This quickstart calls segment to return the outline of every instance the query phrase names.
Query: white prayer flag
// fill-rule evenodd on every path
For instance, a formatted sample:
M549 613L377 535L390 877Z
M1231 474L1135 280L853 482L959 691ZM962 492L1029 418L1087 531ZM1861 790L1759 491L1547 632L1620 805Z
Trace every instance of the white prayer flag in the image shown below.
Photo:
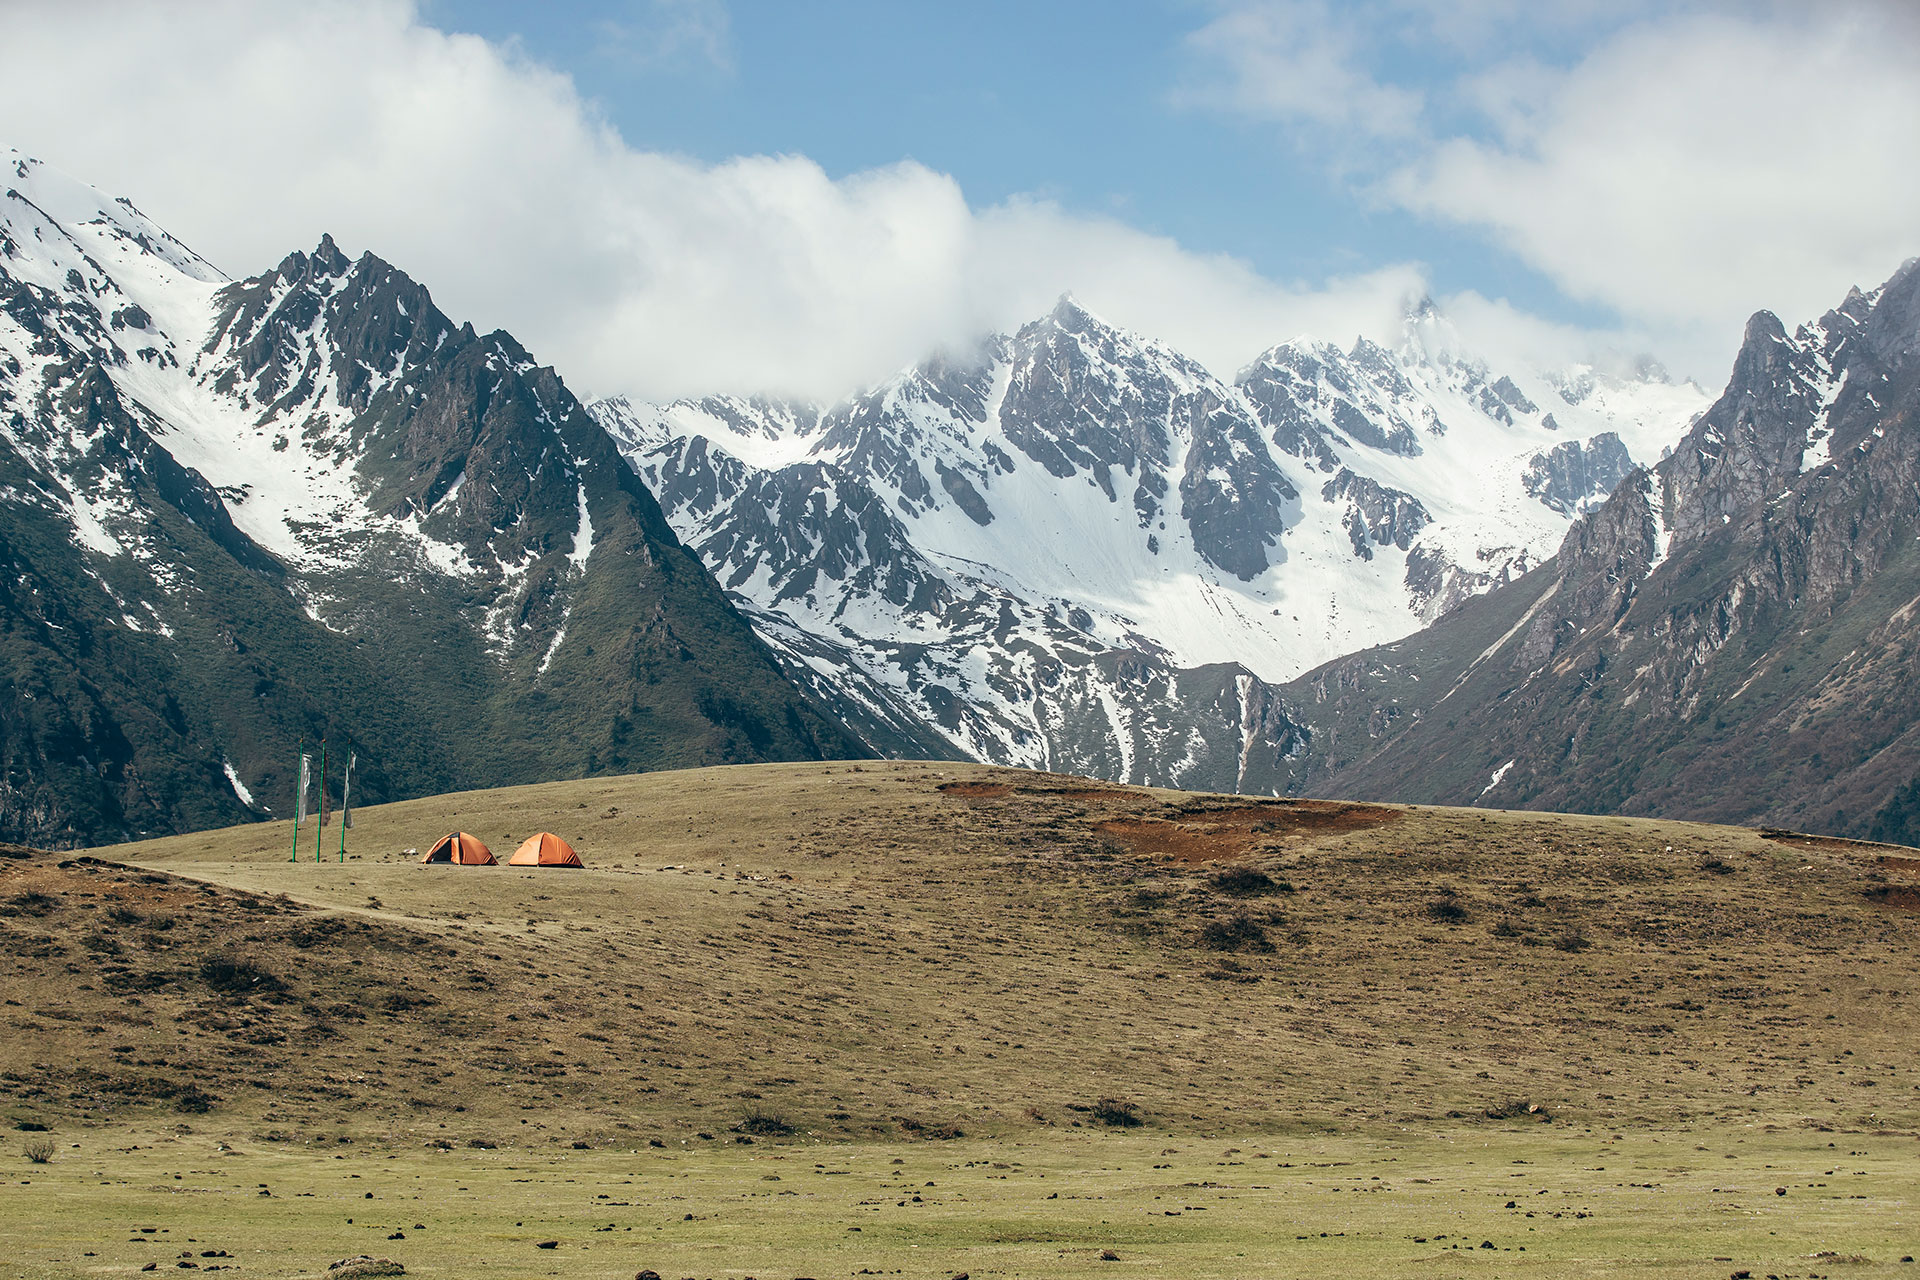
M307 811L308 797L311 781L311 755L302 753L299 760L299 776L296 796L295 817L296 827L303 824Z
M353 824L350 797L350 789L353 769L357 759L356 753L350 751L342 784L341 809L343 830L352 828Z

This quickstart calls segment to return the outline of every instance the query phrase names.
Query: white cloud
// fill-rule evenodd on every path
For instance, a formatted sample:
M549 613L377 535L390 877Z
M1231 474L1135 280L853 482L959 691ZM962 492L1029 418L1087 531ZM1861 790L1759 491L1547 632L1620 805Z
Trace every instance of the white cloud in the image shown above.
M1850 285L1875 286L1920 248L1920 130L1920 12L1907 0L1841 0L1818 6L1721 0L1576 0L1544 5L1513 0L1360 0L1333 11L1321 0L1224 0L1215 19L1195 36L1195 51L1210 56L1214 89L1193 98L1282 125L1334 156L1364 195L1429 219L1472 229L1546 276L1570 299L1606 306L1679 368L1711 381L1721 375L1747 314L1766 306L1793 324L1836 304ZM1263 95L1263 85L1286 84L1289 58L1322 67L1294 82L1348 95L1350 107L1328 106L1303 91ZM1428 79L1417 119L1379 105L1407 102L1388 68L1416 66Z
M1233 259L1194 255L1165 239L1033 201L974 211L952 178L910 162L834 180L803 156L749 157L714 165L629 148L562 76L481 39L433 30L406 0L328 0L293 6L210 0L190 6L121 4L107 23L55 0L14 0L0 47L0 113L15 145L135 203L228 271L251 274L330 231L349 252L368 248L422 280L451 315L510 330L584 392L649 396L764 389L831 397L947 345L1033 317L1066 289L1107 317L1169 341L1226 372L1274 341L1311 327L1334 333L1382 329L1419 278L1407 268L1312 288L1280 286ZM670 4L659 12L712 16L711 6Z
M1451 138L1388 179L1384 190L1411 210L1480 227L1577 298L1604 303L1641 322L1686 331L1731 329L1756 307L1770 306L1791 322L1833 306L1849 284L1876 285L1920 247L1920 174L1907 159L1920 153L1920 81L1912 73L1920 42L1893 10L1829 8L1814 16L1743 17L1701 14L1638 25L1604 42L1562 75L1494 68L1474 86L1493 114L1493 136Z
M1225 71L1189 85L1176 98L1188 104L1225 107L1250 116L1281 120L1300 119L1370 135L1397 136L1413 132L1423 105L1419 92L1379 82L1361 66L1361 31L1353 22L1337 19L1325 0L1291 0L1287 3L1264 2L1231 6L1188 38L1189 51Z
M627 0L623 16L606 17L598 25L598 52L645 68L693 59L723 71L732 71L731 18L724 0Z

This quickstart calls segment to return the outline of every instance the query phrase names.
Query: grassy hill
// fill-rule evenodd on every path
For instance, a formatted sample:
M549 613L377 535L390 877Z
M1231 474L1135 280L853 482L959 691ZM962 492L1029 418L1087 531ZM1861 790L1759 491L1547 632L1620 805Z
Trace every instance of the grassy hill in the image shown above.
M288 862L287 827L249 826L93 851L0 859L1 1117L56 1139L55 1157L0 1193L0 1245L30 1250L31 1276L106 1273L171 1259L121 1220L250 1244L247 1275L309 1275L345 1252L392 1252L416 1275L855 1274L863 1267L914 1274L1303 1274L1449 1258L1479 1276L1520 1265L1577 1275L1633 1256L1654 1274L1727 1275L1726 1250L1804 1275L1826 1248L1898 1267L1920 1110L1914 941L1920 858L1910 850L1670 822L1191 795L963 764L745 765L410 800L358 812L346 862ZM551 828L576 844L587 870L419 866L412 856L455 825L483 837L503 861L521 837ZM169 1197L198 1179L198 1221ZM379 1197L425 1196L354 1212L363 1185ZM545 1186L537 1213L515 1192Z

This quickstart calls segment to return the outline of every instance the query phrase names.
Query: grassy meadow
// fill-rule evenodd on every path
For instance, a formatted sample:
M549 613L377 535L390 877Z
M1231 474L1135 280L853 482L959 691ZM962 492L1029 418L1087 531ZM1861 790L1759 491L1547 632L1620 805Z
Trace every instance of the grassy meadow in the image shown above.
M90 852L0 858L0 1118L8 1127L0 1244L20 1276L200 1271L307 1277L354 1253L390 1256L421 1276L1069 1276L1515 1275L1784 1276L1912 1274L1920 1244L1915 946L1920 864L1908 850L1684 823L1188 795L970 765L874 763L723 767L436 797L359 811L343 865L331 830L316 864L311 826L293 863L285 824L241 827ZM573 841L586 870L419 866L412 855L455 826L483 837L501 859L541 828Z

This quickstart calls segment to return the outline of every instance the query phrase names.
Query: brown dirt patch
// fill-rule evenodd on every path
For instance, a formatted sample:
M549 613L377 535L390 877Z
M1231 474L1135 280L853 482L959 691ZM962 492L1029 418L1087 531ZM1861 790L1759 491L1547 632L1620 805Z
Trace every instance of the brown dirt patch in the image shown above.
M1920 889L1904 885L1877 885L1867 890L1865 895L1870 901L1899 910L1920 912Z
M1920 859L1891 856L1881 856L1876 861L1880 867L1898 874L1920 877Z
M1138 853L1172 858L1188 864L1241 858L1259 844L1276 842L1291 836L1341 834L1385 825L1400 819L1401 811L1376 806L1319 801L1297 801L1212 808L1193 806L1182 811L1177 819L1117 818L1093 822L1093 830L1122 842Z
M1006 784L964 781L943 783L938 790L947 795L966 798L1004 798L1011 794L1012 788Z

